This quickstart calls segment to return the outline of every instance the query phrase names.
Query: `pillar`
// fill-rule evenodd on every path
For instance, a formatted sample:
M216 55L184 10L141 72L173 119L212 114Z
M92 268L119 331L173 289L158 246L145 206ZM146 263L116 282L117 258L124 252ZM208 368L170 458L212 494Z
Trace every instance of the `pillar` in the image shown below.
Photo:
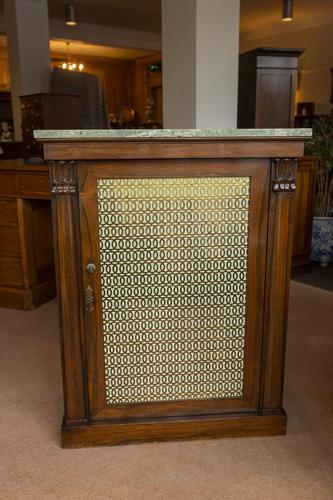
M239 33L240 0L162 0L162 31L164 128L237 128Z
M46 93L50 91L50 77L51 67L49 41L50 42L47 0L4 0L5 23L7 36L11 85L12 104L14 123L15 139L20 141L22 137L21 124L21 114L19 96L37 93Z

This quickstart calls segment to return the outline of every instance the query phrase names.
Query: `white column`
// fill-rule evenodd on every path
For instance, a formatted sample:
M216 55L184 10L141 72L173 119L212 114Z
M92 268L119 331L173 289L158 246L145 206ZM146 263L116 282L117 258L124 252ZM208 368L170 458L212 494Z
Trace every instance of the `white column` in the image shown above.
M162 0L162 35L164 128L237 128L238 77L240 0Z
M163 75L163 128L195 128L196 118L196 18L195 0L162 0L162 53Z
M50 75L51 67L49 43L50 38L47 0L4 0L4 7L11 80L11 88L15 135L16 140L20 140L22 136L21 131L21 116L19 96L50 91Z

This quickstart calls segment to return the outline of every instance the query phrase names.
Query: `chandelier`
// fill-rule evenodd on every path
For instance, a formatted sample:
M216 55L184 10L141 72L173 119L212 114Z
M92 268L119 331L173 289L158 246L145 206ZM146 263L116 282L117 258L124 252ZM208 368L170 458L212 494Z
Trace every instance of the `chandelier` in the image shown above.
M81 63L78 64L74 62L64 62L60 65L62 69L66 69L72 71L81 71L84 69L84 65Z
M84 64L79 62L74 62L70 57L70 43L68 42L66 42L67 48L67 60L61 63L60 67L65 70L74 71L83 71L84 67Z

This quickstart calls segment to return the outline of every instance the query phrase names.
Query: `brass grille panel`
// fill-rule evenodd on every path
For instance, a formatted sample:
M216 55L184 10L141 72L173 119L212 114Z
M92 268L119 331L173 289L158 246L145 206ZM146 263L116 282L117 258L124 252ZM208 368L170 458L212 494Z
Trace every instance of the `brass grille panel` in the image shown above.
M105 366L106 400L108 404L115 404L217 398L242 398L243 385L247 274L247 266L250 177L213 177L207 178L114 179L98 179L99 234Z

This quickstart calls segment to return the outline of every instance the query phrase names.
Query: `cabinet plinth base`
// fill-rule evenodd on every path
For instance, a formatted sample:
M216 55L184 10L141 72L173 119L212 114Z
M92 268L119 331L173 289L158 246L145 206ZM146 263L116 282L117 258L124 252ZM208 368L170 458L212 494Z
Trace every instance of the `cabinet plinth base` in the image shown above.
M170 441L204 439L214 439L228 437L270 436L286 434L287 418L286 412L282 409L271 414L266 413L262 415L253 413L229 415L222 415L175 418L170 417L152 420L145 420L122 423L94 423L85 425L62 424L62 447L67 448L75 448L93 446L106 446L159 441Z

